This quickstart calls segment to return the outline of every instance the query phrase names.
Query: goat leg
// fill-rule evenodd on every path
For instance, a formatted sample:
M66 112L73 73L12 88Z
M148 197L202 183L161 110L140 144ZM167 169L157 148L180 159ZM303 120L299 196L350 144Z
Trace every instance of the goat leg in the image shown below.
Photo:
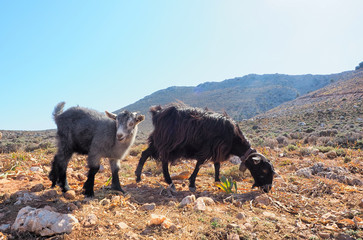
M215 182L220 182L219 173L220 175L220 164L219 162L215 162L214 164L215 172Z
M94 195L94 189L93 191L94 186L94 182L95 176L99 169L99 165L98 167L90 167L90 169L88 173L88 178L83 187L85 190L84 194L85 194L86 197L93 197Z
M136 178L136 182L140 182L141 180L141 175L143 167L147 159L151 156L152 156L153 147L150 145L147 149L143 151L140 159L136 170L135 172Z
M119 160L114 159L110 159L110 163L112 174L112 180L111 189L113 190L122 191L120 192L124 193L126 192L122 189L120 184L119 177L118 173L120 168L119 167Z
M192 174L189 179L190 183L189 185L189 189L191 192L195 192L196 191L195 180L196 182L196 177L199 171L200 167L204 161L202 161L198 160L196 164L195 168Z

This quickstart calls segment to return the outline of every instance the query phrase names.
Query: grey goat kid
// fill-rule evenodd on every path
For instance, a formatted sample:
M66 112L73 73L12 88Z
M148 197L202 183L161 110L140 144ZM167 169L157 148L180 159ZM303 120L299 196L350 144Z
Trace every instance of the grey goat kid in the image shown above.
M111 189L124 192L120 185L118 173L120 160L126 156L130 147L133 143L137 134L138 124L144 120L144 116L127 111L123 111L116 115L106 111L106 116L96 111L81 107L73 107L63 112L65 102L60 102L55 108L53 114L57 127L58 150L52 162L52 169L49 175L53 188L57 184L61 187L63 192L65 192L70 189L67 181L66 172L67 166L73 154L73 153L88 154L87 162L89 168L88 177L84 185L84 194L88 197L94 196L94 178L100 167L100 159L104 157L109 159L112 173L112 182Z

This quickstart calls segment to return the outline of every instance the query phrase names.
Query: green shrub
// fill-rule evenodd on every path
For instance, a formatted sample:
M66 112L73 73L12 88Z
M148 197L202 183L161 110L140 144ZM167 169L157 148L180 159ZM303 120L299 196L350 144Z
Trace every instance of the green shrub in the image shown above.
M328 146L329 147L321 146L317 148L319 149L318 150L323 153L327 153L327 152L335 150L333 149L335 148Z
M298 149L298 147L292 144L290 144L287 146L287 150L290 151L294 151Z
M343 158L346 154L345 150L340 148L335 150L337 155L339 156L343 156Z

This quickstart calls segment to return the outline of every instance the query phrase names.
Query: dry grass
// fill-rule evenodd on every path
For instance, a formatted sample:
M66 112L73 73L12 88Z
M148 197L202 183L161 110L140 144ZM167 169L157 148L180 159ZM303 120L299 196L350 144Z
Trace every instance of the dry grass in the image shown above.
M344 149L353 161L346 163L343 156L332 160L309 155L305 157L297 149L288 157L276 157L283 152L261 147L259 151L267 155L272 161L281 178L276 178L272 192L268 194L264 194L257 190L251 190L252 180L250 175L243 179L239 178L236 166L228 162L222 165L222 175L231 176L237 181L238 193L233 195L232 199L213 184L213 165L203 167L198 176L196 197L208 196L214 199L217 204L208 207L206 211L200 212L194 210L191 205L180 209L177 205L184 197L190 194L187 180L174 180L178 193L172 197L160 193L161 186L166 187L157 165L154 161L148 161L144 169L145 174L141 183L135 184L134 173L138 158L131 156L121 163L122 167L120 178L124 187L128 194L104 206L99 203L104 198L110 199L118 193L107 190L105 184L110 175L109 167L105 161L105 171L96 175L95 190L96 197L90 201L84 199L81 193L84 180L79 179L78 174L85 174L87 170L84 156L74 156L70 164L68 173L70 185L77 193L76 200L66 200L57 187L58 197L53 201L47 201L28 204L38 207L50 204L61 212L74 214L81 223L80 227L71 233L56 237L56 239L129 239L131 232L141 239L225 239L233 233L238 235L241 239L319 239L321 235L327 233L334 237L341 233L357 238L362 237L362 230L354 227L341 227L338 222L344 219L351 219L355 216L363 218L362 208L358 206L363 196L363 186L352 186L318 176L307 178L296 176L295 171L300 168L312 166L317 162L323 162L328 166L340 166L349 169L362 169L362 154L360 150ZM50 188L50 182L47 177L52 156L43 151L33 153L20 152L0 155L1 160L0 193L1 198L0 207L0 225L13 222L19 209L24 206L14 205L15 199L9 196L23 190L29 190L33 186L41 182L47 189L38 193L41 197ZM151 213L166 215L178 227L172 230L148 225ZM177 174L187 170L191 172L194 166L194 161L187 161L171 167L171 172ZM90 227L82 226L82 222L91 212L98 217L97 225ZM8 231L4 234L9 237L33 239L37 238L33 233L17 233ZM145 203L156 203L156 209L150 212L139 209ZM44 173L34 173L28 170L32 166L40 166ZM118 229L117 224L122 221L130 227L126 230ZM71 202L80 207L72 212L67 208ZM358 178L363 181L361 174L351 171L350 175ZM241 219L237 218L238 213L243 213L245 217ZM326 219L327 212L335 217Z

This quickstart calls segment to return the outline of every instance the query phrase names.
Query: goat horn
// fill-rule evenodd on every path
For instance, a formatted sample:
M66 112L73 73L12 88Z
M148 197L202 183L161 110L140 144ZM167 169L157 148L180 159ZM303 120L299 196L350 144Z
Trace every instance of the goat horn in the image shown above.
M257 156L261 157L264 161L268 161L268 159L263 155L259 153L253 153L249 155L246 159L247 159L253 156Z

